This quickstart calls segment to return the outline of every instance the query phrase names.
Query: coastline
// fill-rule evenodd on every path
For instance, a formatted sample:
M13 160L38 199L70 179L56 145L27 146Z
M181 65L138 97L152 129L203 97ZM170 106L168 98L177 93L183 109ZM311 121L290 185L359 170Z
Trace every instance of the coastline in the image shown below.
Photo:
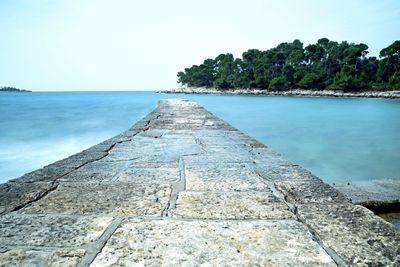
M219 90L212 88L183 87L182 87L173 89L160 91L160 93L173 93L196 94L212 94L235 95L247 95L270 96L293 96L316 97L329 97L352 98L375 98L396 99L400 99L400 90L392 91L376 91L354 92L342 92L330 90L315 91L298 89L291 90L285 91L272 91L256 89L241 89Z

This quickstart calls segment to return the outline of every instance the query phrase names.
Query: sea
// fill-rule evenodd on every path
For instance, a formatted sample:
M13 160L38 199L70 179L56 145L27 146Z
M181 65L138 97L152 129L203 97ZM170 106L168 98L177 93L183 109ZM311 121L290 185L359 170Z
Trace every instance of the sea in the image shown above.
M282 154L291 161L304 167L328 183L345 182L376 179L400 179L400 100L355 98L259 96L204 95L164 94L151 91L138 91L124 92L110 91L108 92L44 92L22 93L0 93L0 184L12 179L78 152L120 133L128 128L155 108L158 100L169 98L178 98L194 100L216 115L240 130Z

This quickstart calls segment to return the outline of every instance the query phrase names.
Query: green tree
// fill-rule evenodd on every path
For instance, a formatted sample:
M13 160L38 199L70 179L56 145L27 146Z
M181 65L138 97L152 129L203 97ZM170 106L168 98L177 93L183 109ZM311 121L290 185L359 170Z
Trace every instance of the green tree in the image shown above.
M318 88L318 86L320 83L319 77L316 74L312 73L308 73L299 81L298 86L299 84L300 88L307 89L313 89Z
M398 40L393 43L380 51L380 55L381 59L378 66L377 77L378 81L381 85L387 89L400 89L400 41Z
M400 89L400 40L381 50L380 59L373 57L368 57L368 46L362 43L356 44L343 41L339 43L322 37L314 44L308 45L304 48L300 39L288 43L284 42L273 48L263 51L255 49L251 49L243 53L241 58L235 59L232 54L222 54L214 59L206 59L201 65L194 65L177 74L179 83L189 86L214 87L218 89L239 88L255 88L275 90L285 90L299 87L304 89L315 90L332 89L346 91L377 89Z
M220 89L226 89L233 88L238 75L238 68L235 62L234 58L232 54L221 54L215 59L216 69L215 79L213 83L213 86Z
M269 87L268 89L272 91L283 91L288 89L289 83L285 78L280 76L281 77L276 77L272 79L269 85Z

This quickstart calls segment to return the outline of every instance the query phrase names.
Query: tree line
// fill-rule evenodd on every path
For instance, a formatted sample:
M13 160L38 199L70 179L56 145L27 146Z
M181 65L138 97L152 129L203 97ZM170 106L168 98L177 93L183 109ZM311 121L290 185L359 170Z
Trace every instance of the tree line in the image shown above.
M290 43L281 43L277 47L264 51L251 49L243 53L241 58L235 58L231 53L221 54L214 59L206 59L201 65L194 65L177 74L179 83L191 87L213 87L218 89L249 88L255 88L273 90L303 89L316 90L323 90L327 89L345 91L386 90L400 90L400 41L398 40L380 51L379 58L368 56L368 46L362 43L357 44L344 41L340 43L323 38L314 43L304 47L302 42L297 39Z

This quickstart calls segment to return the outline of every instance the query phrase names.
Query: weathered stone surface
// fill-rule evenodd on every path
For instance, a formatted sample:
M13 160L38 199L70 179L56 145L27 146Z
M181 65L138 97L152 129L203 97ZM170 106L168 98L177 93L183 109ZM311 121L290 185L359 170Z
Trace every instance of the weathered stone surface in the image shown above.
M209 164L226 163L226 164L233 163L241 163L239 164L246 163L251 164L253 163L251 159L247 154L241 153L237 154L227 153L225 154L226 150L225 152L222 148L219 153L204 153L193 155L185 155L184 158L185 161L188 166L199 164L203 164L201 165L206 166ZM225 156L221 157L221 155L222 154Z
M76 169L74 168L76 167L67 165L58 167L50 165L32 172L26 174L19 178L10 180L12 182L28 183L39 182L52 182L74 170Z
M136 168L130 166L118 176L116 177L116 181L126 182L141 183L154 183L161 184L172 183L177 181L180 179L179 168L167 168L163 167L155 168Z
M22 213L51 213L74 214L91 214L114 215L139 216L161 216L168 204L170 193L170 186L166 185L148 184L120 183L61 183L59 187L41 199L21 210Z
M238 163L216 164L211 164L203 165L201 162L196 164L190 164L185 161L186 189L193 191L241 191L254 190L263 191L268 188L262 181L258 174L247 164Z
M122 225L109 240L106 245L91 266L126 266L130 265L145 266L196 266L200 265L213 266L252 266L256 265L261 266L336 266L332 260L320 246L312 240L311 235L301 223L292 220L274 221L191 221L157 220L146 221L142 220L129 220Z
M268 166L264 165L257 165L256 169L260 176L275 183L276 187L283 193L288 201L294 203L305 203L316 202L320 203L325 202L349 202L350 200L331 186L325 183L320 179L308 171L297 165L289 164L291 165L271 165Z
M179 218L214 219L294 219L295 217L284 202L273 195L271 191L267 191L263 192L229 192L225 193L213 192L180 192L178 198L175 209L170 210L172 216Z
M346 197L329 185L324 183L319 179L312 179L301 181L302 180L293 181L285 181L275 182L277 188L282 192L283 192L289 202L296 203L304 203L317 202L321 203L326 202L350 202Z
M383 218L386 221L392 224L399 230L400 230L400 213L386 213L384 214L379 214L379 217Z
M93 147L0 186L0 260L0 265L32 266L73 265L87 266L93 261L94 266L120 265L177 266L203 265L208 266L327 266L345 262L352 266L399 266L399 234L394 227L361 207L352 205L346 197L310 173L248 136L238 131L193 102L178 100L160 101L158 108L128 130Z
M2 246L47 246L60 247L79 246L93 242L102 234L111 221L112 217L81 217L73 216L51 215L37 215L19 214L11 213L0 217L0 238Z
M59 181L85 182L96 181L110 181L117 175L126 168L126 161L112 162L104 162L94 161L96 162L91 162L64 176L59 179Z
M178 154L166 153L166 151L162 149L156 152L149 151L149 150L142 149L141 148L142 152L120 151L111 152L108 157L104 158L104 159L108 161L133 161L135 160L151 162L152 161L165 162L169 162L178 161L179 157L179 155Z
M332 249L344 260L351 266L400 266L400 234L392 225L376 216L369 210L360 206L349 204L327 203L320 204L312 203L298 206L298 215L301 220L315 231L324 244Z
M350 183L339 183L334 185L335 188L350 198L352 202L357 204L361 203L376 202L399 202L400 198L400 180L386 179L380 180L358 181L353 181Z
M3 252L0 252L0 267L20 267L43 266L59 266L72 267L77 266L81 259L85 253L85 250L81 249L69 249L47 250L30 249L22 248L15 249L7 249Z
M128 170L132 168L133 169L143 169L141 168L150 169L156 169L160 168L173 169L178 169L179 167L179 159L178 159L174 161L169 161L165 162L159 161L144 161L140 158L132 161L131 160L129 167L126 169Z
M53 166L72 166L75 168L77 168L88 163L101 159L108 155L108 152L102 151L93 150L89 148L89 149L73 155L63 160L58 161L50 165Z
M50 182L23 183L8 182L0 185L0 214L8 213L16 209L20 208L29 203L38 199L49 191L57 186Z
M127 161L136 159L141 157L144 155L152 155L157 156L163 154L165 148L165 144L159 143L154 142L154 145L151 145L151 140L141 142L128 142L117 144L109 153L104 159L106 161ZM149 139L151 138L146 138Z
M269 166L271 170L277 167L285 168L283 167L288 166L295 165L275 151L258 143L256 143L254 147L254 144L249 151L252 159L257 165L263 166ZM273 175L273 172L270 174Z

